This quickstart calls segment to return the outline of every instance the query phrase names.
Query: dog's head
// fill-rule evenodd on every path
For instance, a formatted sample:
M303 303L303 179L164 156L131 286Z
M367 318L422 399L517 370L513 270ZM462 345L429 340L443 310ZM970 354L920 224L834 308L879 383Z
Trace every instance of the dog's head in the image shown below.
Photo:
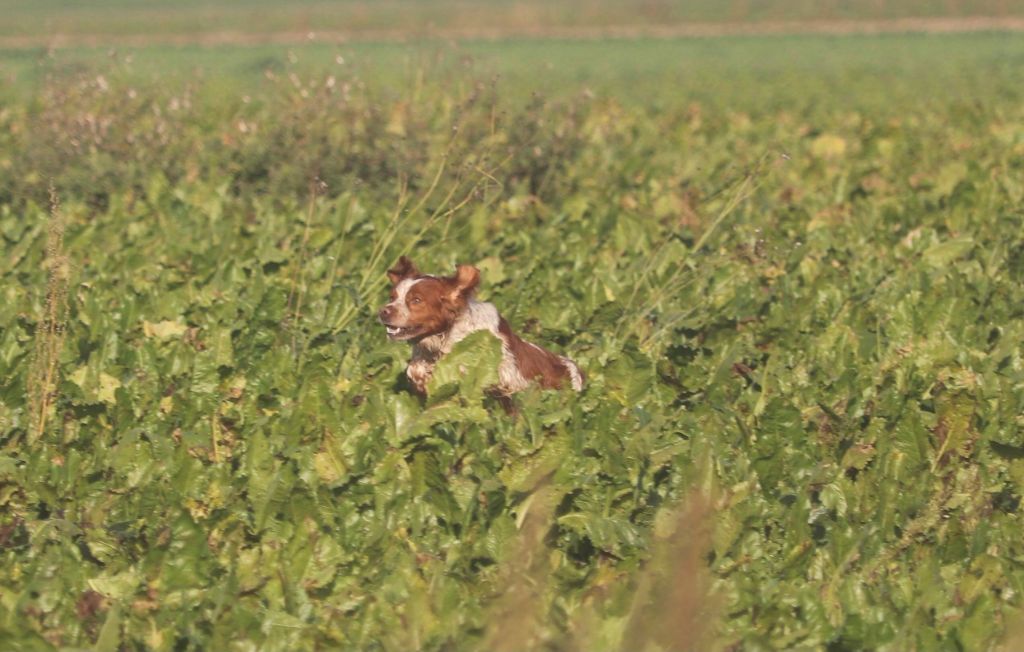
M393 268L386 272L392 284L390 300L378 313L379 320L385 326L388 337L393 340L416 340L448 330L467 305L480 280L479 270L471 265L457 265L454 276L442 277L421 274L409 258L402 256Z

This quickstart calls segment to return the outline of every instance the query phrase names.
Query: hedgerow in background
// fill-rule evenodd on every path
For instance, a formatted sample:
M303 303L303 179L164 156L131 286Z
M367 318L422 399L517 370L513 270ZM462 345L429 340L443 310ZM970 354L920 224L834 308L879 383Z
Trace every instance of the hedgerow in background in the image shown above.
M747 648L918 649L991 647L1016 616L1020 590L1021 394L1022 187L1018 180L1024 135L1016 73L994 62L948 58L914 81L922 88L968 87L984 73L991 89L970 104L943 98L884 109L869 97L848 103L819 92L839 79L866 90L875 83L843 68L808 74L811 94L764 79L741 105L670 87L642 102L573 85L549 99L523 97L451 55L414 71L406 85L374 83L372 75L280 67L243 97L224 97L195 78L180 86L150 87L118 66L59 78L2 111L1 163L19 172L0 181L4 303L0 311L0 584L0 631L8 649L298 649ZM526 336L573 355L589 375L583 394L525 391L515 420L485 397L487 362L500 354L491 338L472 338L453 353L445 380L425 404L407 393L402 377L408 349L388 342L372 317L386 295L384 270L402 253L431 270L474 261L483 271L482 293ZM35 342L52 327L50 293L67 281L67 318L50 396L53 413L37 436L31 393ZM55 229L46 191L50 178L61 198L64 246L46 246Z

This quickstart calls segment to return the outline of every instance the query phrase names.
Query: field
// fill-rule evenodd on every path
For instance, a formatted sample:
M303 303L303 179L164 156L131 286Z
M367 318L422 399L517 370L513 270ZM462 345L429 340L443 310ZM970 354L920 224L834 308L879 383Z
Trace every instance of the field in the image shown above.
M0 51L0 538L0 650L773 650L1019 650L1024 566L1020 500L1024 484L1024 43L1017 35L973 35L375 44ZM431 272L472 261L483 271L482 297L495 302L518 331L576 359L589 376L584 393L525 391L512 418L485 396L495 341L474 337L452 355L426 403L413 398L402 378L409 347L387 341L373 314L387 298L385 270L403 253Z
M435 36L466 36L582 34L605 30L618 31L661 29L683 25L743 29L753 26L763 29L779 23L810 24L904 20L962 21L971 18L1013 22L1019 31L1024 8L1009 0L597 0L359 0L293 0L287 4L270 0L127 0L0 0L0 48L6 43L50 45L55 42L100 45L121 42L261 42L267 40L304 40L311 32L322 36L361 39L406 38L427 34Z

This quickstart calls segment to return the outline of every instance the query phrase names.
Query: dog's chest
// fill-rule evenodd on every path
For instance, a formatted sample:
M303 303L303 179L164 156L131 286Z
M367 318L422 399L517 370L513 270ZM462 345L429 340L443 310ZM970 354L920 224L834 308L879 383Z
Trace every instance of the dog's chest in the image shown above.
M487 329L502 341L503 359L499 367L499 387L504 390L517 391L527 384L519 373L506 343L499 330L500 316L492 303L472 301L465 312L456 320L451 329L443 333L425 338L414 345L412 357L406 370L407 376L419 392L425 393L427 384L439 359L451 351L455 344L474 332Z

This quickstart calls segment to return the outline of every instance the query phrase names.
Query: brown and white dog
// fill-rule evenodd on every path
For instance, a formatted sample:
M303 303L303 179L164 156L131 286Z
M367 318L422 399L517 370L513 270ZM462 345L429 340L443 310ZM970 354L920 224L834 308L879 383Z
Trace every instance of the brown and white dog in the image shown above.
M387 272L392 285L390 302L379 311L378 316L391 340L412 342L413 351L406 373L416 390L423 395L437 361L452 350L454 345L475 331L488 330L501 340L503 356L498 371L499 383L494 389L498 395L508 396L527 387L532 380L544 388L557 388L566 383L578 392L582 389L584 379L579 367L572 361L522 339L513 333L507 321L502 318L493 304L476 300L473 295L480 281L480 270L470 265L458 265L454 277L423 275L407 257L402 256L394 267Z

